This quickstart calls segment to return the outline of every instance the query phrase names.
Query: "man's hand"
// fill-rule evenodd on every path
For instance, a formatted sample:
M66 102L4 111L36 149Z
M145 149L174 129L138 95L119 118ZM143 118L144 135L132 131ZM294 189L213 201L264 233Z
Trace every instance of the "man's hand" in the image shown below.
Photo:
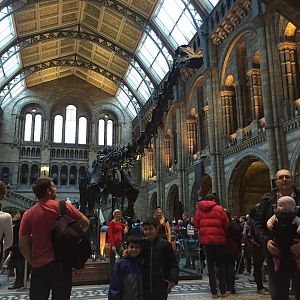
M300 256L300 239L295 239L293 240L297 243L293 245L290 248L291 252L295 255L295 257L299 258Z
M173 288L176 284L174 282L167 280L164 281L167 282L168 286L167 287L167 292L169 293Z
M280 254L280 253L279 249L275 246L273 241L271 240L269 240L267 244L267 248L270 253L274 256L279 256Z

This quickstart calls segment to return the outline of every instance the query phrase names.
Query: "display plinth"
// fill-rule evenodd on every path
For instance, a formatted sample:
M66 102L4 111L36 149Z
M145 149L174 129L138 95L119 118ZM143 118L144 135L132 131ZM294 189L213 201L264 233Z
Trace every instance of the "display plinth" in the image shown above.
M109 283L110 274L109 265L109 259L102 261L98 260L94 261L90 260L86 263L84 268L81 273L79 273L75 271L73 271L73 280L72 278L73 285L87 285L98 284Z

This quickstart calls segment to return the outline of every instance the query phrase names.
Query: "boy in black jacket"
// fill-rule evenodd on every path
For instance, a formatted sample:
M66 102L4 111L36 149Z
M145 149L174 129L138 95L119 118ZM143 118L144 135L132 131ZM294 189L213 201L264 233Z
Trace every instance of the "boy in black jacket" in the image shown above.
M145 238L142 251L142 256L145 261L143 272L144 300L163 300L167 299L169 293L178 282L179 270L177 261L173 250L171 244L167 241L158 237L158 229L159 223L154 217L150 217L143 222L143 227Z

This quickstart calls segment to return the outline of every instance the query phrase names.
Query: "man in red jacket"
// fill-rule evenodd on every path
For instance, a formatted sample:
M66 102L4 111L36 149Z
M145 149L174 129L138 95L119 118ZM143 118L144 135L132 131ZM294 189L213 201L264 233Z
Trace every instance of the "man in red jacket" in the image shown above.
M229 225L229 221L224 208L216 203L216 195L210 194L203 200L198 203L194 223L199 232L199 238L200 244L204 245L206 255L210 288L213 298L218 298L216 279L216 267L218 274L219 286L221 297L226 297L225 275L223 258L225 253L224 250L226 231Z

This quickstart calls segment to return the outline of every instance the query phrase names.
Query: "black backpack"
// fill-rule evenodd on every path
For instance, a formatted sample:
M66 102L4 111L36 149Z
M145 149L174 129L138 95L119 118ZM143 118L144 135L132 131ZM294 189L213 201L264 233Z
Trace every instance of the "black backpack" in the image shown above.
M67 213L66 205L65 201L59 201L60 214L56 221L52 231L52 241L54 249L55 255L56 260L66 266L79 269L83 267L85 263L91 255L91 248L90 243L78 222L78 221L72 219Z

